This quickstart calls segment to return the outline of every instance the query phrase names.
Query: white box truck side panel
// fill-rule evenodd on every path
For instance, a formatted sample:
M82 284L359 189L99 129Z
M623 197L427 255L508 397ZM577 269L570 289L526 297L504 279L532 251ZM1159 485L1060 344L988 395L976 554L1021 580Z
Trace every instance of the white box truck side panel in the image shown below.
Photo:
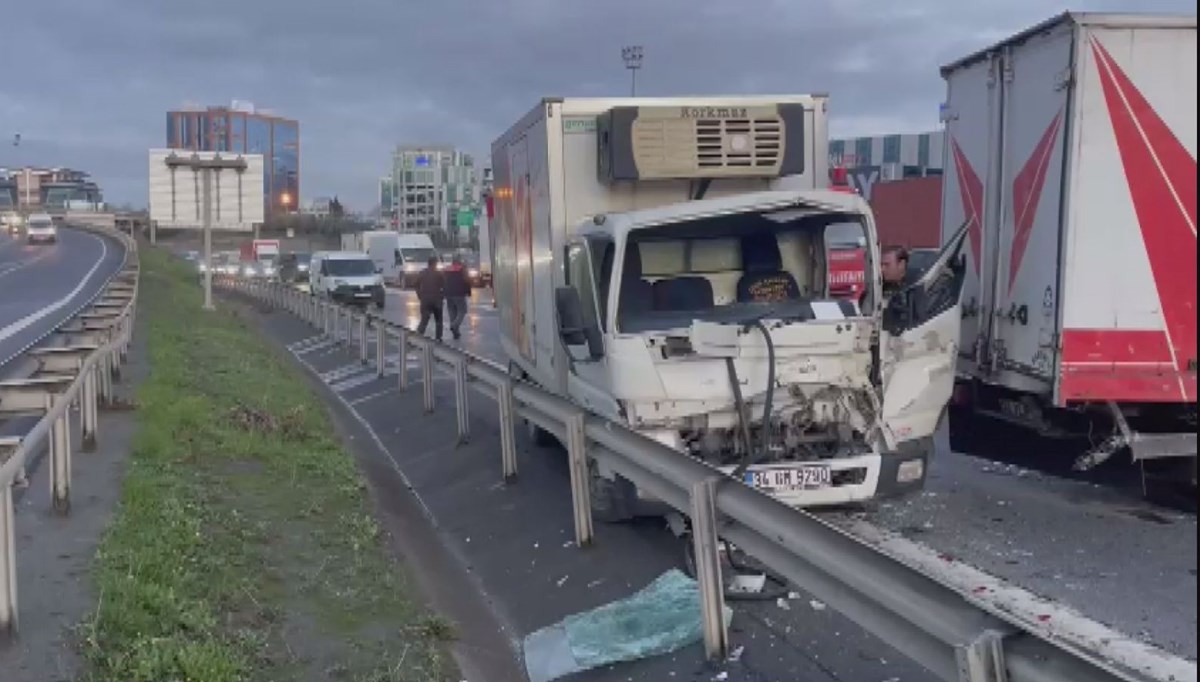
M1062 22L1012 47L1001 83L1003 104L1003 147L1001 158L999 220L984 227L999 232L993 241L999 248L986 256L994 266L992 328L989 342L993 381L1026 391L1049 394L1054 384L1058 331L1060 239L1064 211L1065 145L1075 29L1071 22Z
M1078 39L1073 173L1070 182L1071 199L1065 253L1060 374L1054 400L1059 404L1085 400L1109 400L1121 402L1190 402L1196 400L1197 310L1196 204L1197 182L1196 33L1194 19L1190 27L1083 26Z
M531 223L530 276L532 290L525 295L532 301L525 330L534 353L535 375L543 386L565 389L567 363L564 349L559 341L555 308L555 288L563 283L560 264L557 268L554 263L562 257L563 237L558 206L561 202L561 181L563 165L561 145L561 118L553 115L554 109L550 107L526 137L529 171L526 189Z
M496 141L493 147L493 171L497 193L494 205L495 218L490 227L495 230L494 284L500 317L501 344L507 356L528 372L532 372L536 361L531 330L534 320L533 277L533 198L530 188L531 173L528 138L540 134L544 136L544 120L539 109L534 109L512 133Z
M991 277L994 259L989 256L994 250L985 243L985 234L996 234L996 230L988 231L984 227L994 224L997 204L989 187L994 187L1001 134L1000 89L997 85L998 60L984 58L946 74L948 99L945 104L946 132L942 201L942 241L949 239L964 222L969 222L967 253L967 270L962 291L963 311L959 372L970 376L977 373L983 354L991 317Z

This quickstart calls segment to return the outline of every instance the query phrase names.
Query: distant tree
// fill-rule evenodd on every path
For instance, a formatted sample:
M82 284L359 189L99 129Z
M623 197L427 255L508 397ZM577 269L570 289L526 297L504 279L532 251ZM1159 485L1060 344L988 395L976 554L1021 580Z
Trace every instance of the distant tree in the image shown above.
M331 218L341 218L346 214L343 206L337 196L335 196L330 203L329 213Z

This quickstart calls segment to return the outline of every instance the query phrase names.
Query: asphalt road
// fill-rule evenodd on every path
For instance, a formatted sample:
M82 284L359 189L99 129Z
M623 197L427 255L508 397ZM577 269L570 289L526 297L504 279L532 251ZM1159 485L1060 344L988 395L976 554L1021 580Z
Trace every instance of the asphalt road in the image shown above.
M1055 599L1123 632L1194 660L1197 655L1197 516L1153 506L1130 491L1064 478L986 458L958 454L932 462L926 490L920 495L897 502L884 502L864 510L821 513L832 522L848 525L861 520L901 534L1044 596ZM477 291L464 325L461 346L473 353L505 363L499 340L498 315L487 293ZM766 623L785 641L795 640L789 633L811 631L814 618L821 621L805 600L788 612L774 604L749 606L745 613ZM392 291L385 310L388 317L415 329L420 311L410 292ZM1014 450L1014 459L1029 462L1030 441L1008 434L1004 446L992 442L989 455L1001 457L1006 446ZM566 469L548 452L532 461L543 468L547 477L560 476L562 489L569 487ZM815 646L814 651L846 646L848 636L844 625L836 640ZM1046 461L1046 471L1062 469L1058 461ZM1038 452L1049 460L1059 459L1044 449Z
M45 335L93 297L120 267L123 259L122 250L113 243L89 233L69 228L60 228L58 242L51 244L27 245L23 238L15 238L5 233L0 236L0 371L16 355Z

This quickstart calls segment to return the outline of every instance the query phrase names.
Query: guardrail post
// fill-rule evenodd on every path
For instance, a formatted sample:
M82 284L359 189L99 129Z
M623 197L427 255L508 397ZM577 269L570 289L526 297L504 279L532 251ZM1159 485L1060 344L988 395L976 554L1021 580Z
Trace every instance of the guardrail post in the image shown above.
M692 526L696 572L701 601L701 612L706 656L711 660L724 660L728 652L728 636L724 619L724 590L721 573L717 520L715 502L717 478L710 478L695 484L691 492Z
M0 486L0 640L15 635L18 624L17 589L17 566L15 550L15 531L13 497L12 487L8 484Z
M469 378L467 370L467 357L463 355L456 355L454 364L455 386L455 395L458 429L458 441L460 445L469 442L470 435L469 420L469 388L468 384Z
M433 382L434 376L434 367L435 359L433 350L434 346L432 342L425 340L423 347L422 378L423 387L424 409L426 413L433 413L435 405L435 399Z
M497 389L497 401L499 412L499 421L503 479L507 482L516 478L518 471L515 443L515 417L513 397L513 379L507 377Z
M71 477L71 450L69 420L69 410L53 421L49 446L50 464L50 484L53 508L60 513L68 513L70 504L69 496ZM47 413L53 408L56 396L48 395L46 401Z
M86 373L81 393L81 448L85 451L91 451L95 449L96 443L98 420L97 399L97 374L96 367L92 366Z
M583 411L578 411L565 421L566 440L572 495L576 545L582 547L591 545L594 534L590 500L590 487L585 429L585 417Z
M398 331L398 390L402 392L406 391L409 385L408 368L409 332L407 328L401 327Z
M319 300L321 325L322 333L326 336L330 336L330 314L328 304L323 300Z
M381 319L376 321L376 371L377 377L383 377L385 372L387 341L388 336L386 323Z
M359 321L359 355L361 365L368 365L368 354L367 349L369 321L369 313L363 312Z
M960 682L1008 682L1008 674L1004 660L1003 633L988 629L971 642L955 647L955 653Z
M104 404L111 405L114 397L113 393L112 376L111 366L114 360L115 352L109 352L103 354L98 364L100 393Z

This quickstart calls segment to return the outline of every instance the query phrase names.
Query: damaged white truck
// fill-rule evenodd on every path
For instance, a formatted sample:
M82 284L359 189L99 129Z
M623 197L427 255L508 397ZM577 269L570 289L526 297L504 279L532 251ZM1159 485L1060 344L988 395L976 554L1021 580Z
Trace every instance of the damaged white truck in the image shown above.
M495 254L494 287L501 318L501 340L513 373L699 459L795 507L842 504L918 490L924 482L935 430L951 395L958 346L963 233L948 241L938 262L911 288L883 302L877 267L879 248L870 209L858 195L828 191L826 97L806 96L663 99L545 99L493 144ZM857 234L868 244L868 287L858 300L834 299L828 290L827 246ZM592 464L592 512L612 522L651 512L656 506L629 482ZM530 426L537 441L549 436Z

